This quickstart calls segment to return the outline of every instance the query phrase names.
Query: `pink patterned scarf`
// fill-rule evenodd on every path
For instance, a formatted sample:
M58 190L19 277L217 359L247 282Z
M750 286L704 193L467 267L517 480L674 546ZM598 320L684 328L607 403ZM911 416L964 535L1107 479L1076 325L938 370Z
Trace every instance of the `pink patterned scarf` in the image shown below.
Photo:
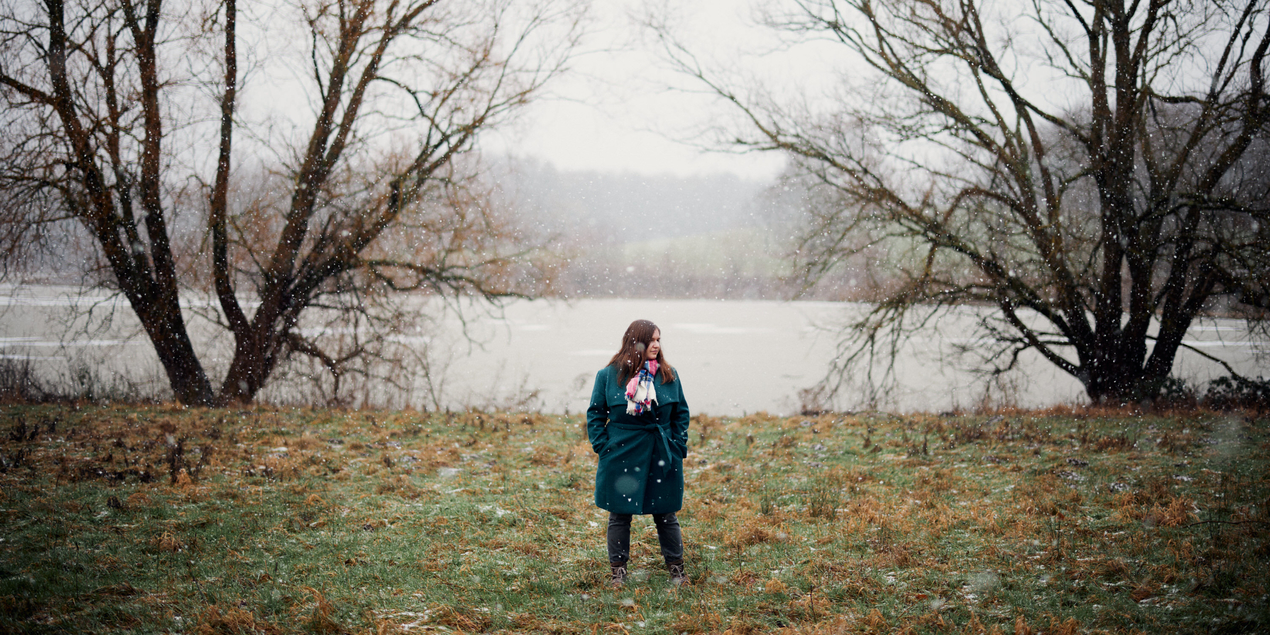
M658 370L658 364L656 360L647 360L635 376L630 379L626 387L627 409L627 414L639 415L650 410L657 398L653 382Z

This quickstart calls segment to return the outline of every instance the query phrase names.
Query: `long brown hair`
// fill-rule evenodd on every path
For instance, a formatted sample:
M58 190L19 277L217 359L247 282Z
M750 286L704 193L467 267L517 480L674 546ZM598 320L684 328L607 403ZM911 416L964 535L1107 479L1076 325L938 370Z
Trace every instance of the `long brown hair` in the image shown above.
M619 383L624 384L637 373L639 368L645 360L645 352L654 335L660 329L650 320L637 319L630 324L622 337L621 349L610 360L609 365L616 365L618 369ZM659 349L657 359L663 384L674 381L675 376L674 370L664 357L663 351Z

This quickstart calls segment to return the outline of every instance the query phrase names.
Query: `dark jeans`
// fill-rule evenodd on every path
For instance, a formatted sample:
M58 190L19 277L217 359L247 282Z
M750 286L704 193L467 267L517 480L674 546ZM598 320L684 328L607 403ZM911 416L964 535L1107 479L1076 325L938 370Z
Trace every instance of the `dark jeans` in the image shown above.
M622 514L610 513L607 534L607 544L609 559L612 566L625 566L629 559L630 545L630 528L632 520L632 514ZM679 524L674 512L665 514L652 514L656 528L662 555L668 563L678 563L683 561L683 546Z

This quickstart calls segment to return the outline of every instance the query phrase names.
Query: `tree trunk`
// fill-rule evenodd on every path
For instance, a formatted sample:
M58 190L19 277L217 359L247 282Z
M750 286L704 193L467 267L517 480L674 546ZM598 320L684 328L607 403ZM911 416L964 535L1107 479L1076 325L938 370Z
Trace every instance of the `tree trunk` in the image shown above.
M250 403L264 386L286 349L286 339L299 310L278 310L277 305L266 301L259 309L248 327L236 336L235 354L225 377L218 400L220 404Z
M168 377L170 387L178 401L190 405L209 406L214 404L214 392L189 338L176 293L156 293L153 282L136 269L111 259L116 278L151 342Z
M255 338L239 338L236 345L235 354L222 385L218 401L222 405L249 403L254 400L255 396L262 387L273 365L272 362L266 366L265 360L269 357L255 341Z
M1139 400L1143 397L1145 388L1139 368L1133 364L1121 359L1113 352L1102 355L1098 365L1091 366L1085 385L1087 394L1094 403L1125 403Z
M133 309L141 319L143 325L168 376L170 386L179 401L188 405L209 406L214 404L214 393L207 377L195 353L180 311L179 302L174 301L145 304L133 303Z

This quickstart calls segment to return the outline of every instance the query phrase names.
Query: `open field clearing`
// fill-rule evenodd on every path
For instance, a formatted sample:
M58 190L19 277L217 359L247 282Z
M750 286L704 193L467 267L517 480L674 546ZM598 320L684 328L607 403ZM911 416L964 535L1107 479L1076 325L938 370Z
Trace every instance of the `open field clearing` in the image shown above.
M1262 632L1270 628L1269 418L1243 414L1138 415L1111 411L1062 410L957 416L825 415L813 417L694 418L682 524L691 586L669 586L649 518L635 520L631 581L620 591L606 588L605 515L591 505L594 462L579 416L259 409L204 410L159 406L5 406L0 415L0 632L370 633L515 631L600 633L913 632L921 633Z

